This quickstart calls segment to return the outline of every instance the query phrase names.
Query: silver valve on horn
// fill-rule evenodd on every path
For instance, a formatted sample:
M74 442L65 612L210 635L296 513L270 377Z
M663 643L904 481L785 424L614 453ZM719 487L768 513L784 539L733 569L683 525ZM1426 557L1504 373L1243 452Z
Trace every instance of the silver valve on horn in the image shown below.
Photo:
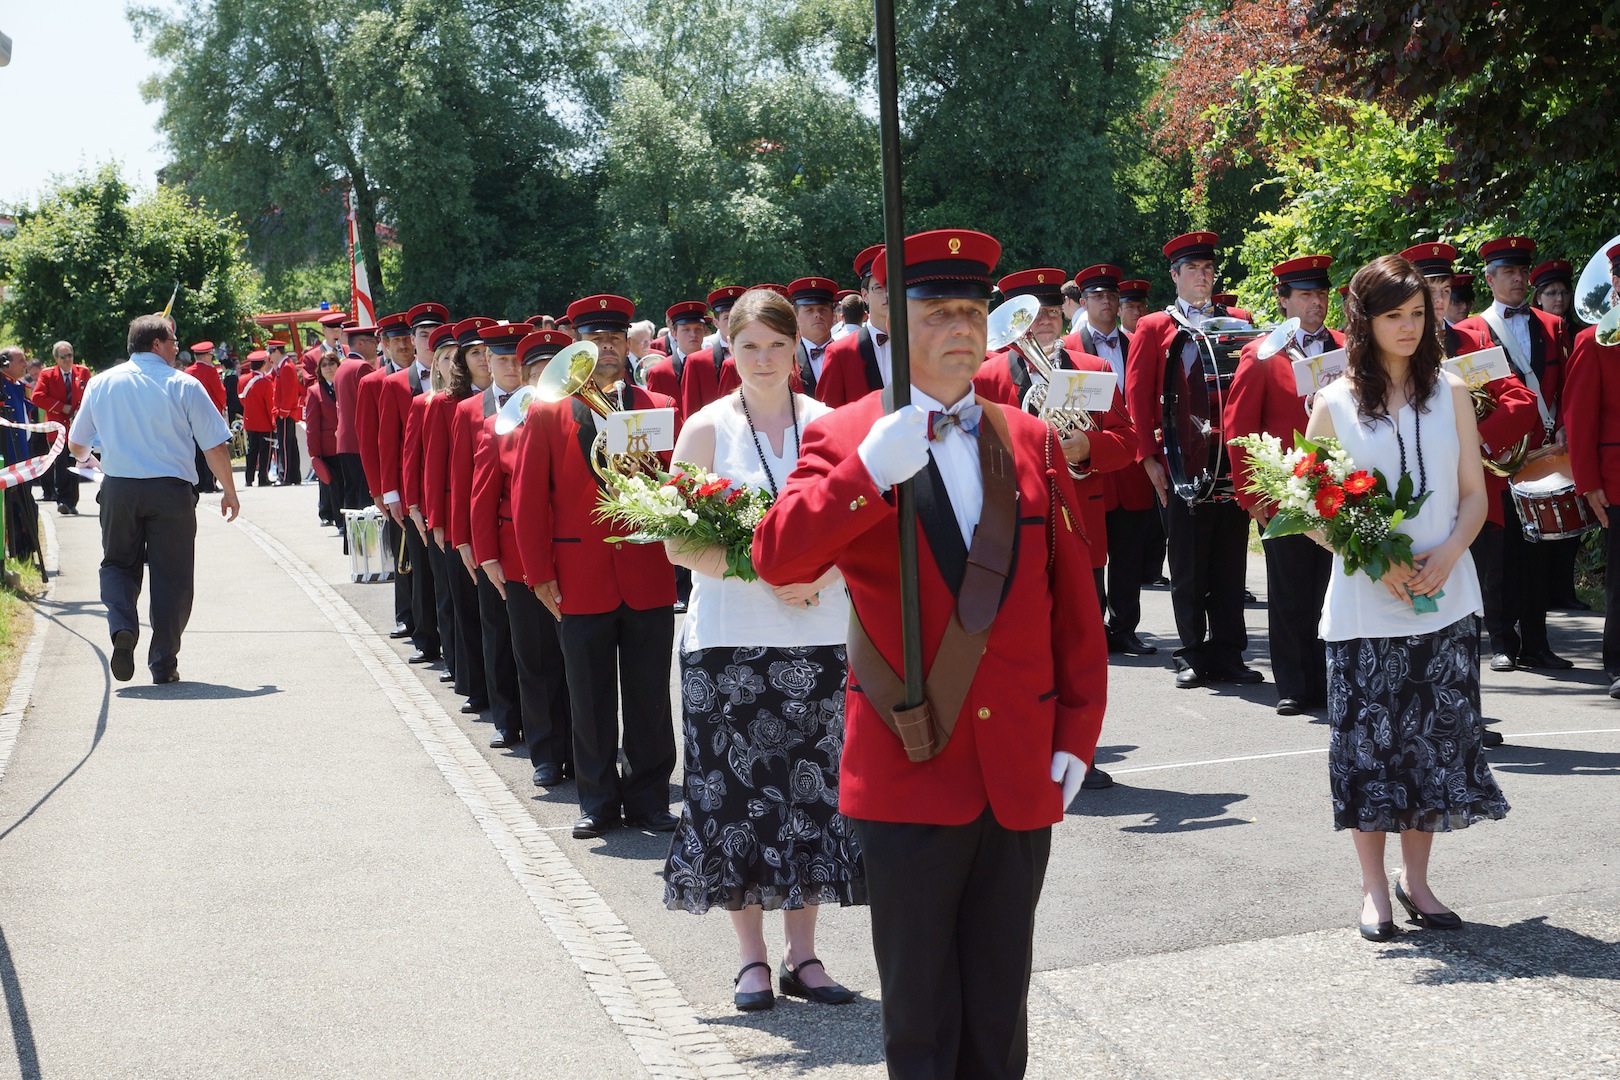
M1022 408L1052 425L1061 439L1080 431L1095 431L1099 426L1088 411L1082 408L1047 407L1048 386L1055 366L1045 351L1029 332L1039 312L1040 305L1036 296L1022 295L1004 302L989 315L987 323L987 348L993 352L1015 346L1040 376L1025 394L1021 403Z

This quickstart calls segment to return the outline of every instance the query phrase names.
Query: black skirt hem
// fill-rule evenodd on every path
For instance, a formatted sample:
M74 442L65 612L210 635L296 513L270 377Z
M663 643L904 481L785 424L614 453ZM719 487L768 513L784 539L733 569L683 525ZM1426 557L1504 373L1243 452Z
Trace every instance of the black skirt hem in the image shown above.
M740 911L750 907L762 907L764 911L793 910L835 903L842 907L867 905L867 890L864 878L851 881L823 883L808 891L800 886L768 886L754 885L742 890L701 890L667 887L664 901L667 910L703 914L714 909Z
M1478 802L1464 809L1426 810L1408 811L1395 814L1382 814L1369 821L1360 820L1353 813L1335 813L1334 830L1354 829L1361 832L1399 833L1412 830L1433 833L1458 831L1480 821L1505 819L1509 806L1504 802Z

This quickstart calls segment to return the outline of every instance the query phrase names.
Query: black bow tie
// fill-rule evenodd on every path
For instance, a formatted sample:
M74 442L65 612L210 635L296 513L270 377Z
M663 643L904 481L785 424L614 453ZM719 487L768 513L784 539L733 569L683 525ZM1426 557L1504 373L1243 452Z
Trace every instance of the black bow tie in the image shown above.
M514 395L512 394L516 392L508 393L497 392L497 407L499 408L504 407L510 397Z
M1526 304L1514 307L1505 307L1504 314L1505 318L1528 317L1531 310L1531 305Z
M1325 326L1312 333L1308 333L1303 336L1303 343L1307 345L1314 341L1323 343L1325 345L1331 343L1332 339L1331 333Z
M887 343L889 335L883 332L875 332L873 336L876 346L881 347Z

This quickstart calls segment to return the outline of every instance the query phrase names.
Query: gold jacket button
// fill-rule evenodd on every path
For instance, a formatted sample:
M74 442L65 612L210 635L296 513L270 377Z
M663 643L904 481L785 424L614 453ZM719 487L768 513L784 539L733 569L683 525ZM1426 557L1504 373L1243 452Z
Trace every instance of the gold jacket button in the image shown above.
M978 719L983 720L988 720L991 716L991 710L986 707L982 707L978 710L977 715Z
M867 505L867 499L863 496L859 496L850 503L850 510L855 511Z
M615 543L614 546L615 550L618 550L622 548L622 543Z

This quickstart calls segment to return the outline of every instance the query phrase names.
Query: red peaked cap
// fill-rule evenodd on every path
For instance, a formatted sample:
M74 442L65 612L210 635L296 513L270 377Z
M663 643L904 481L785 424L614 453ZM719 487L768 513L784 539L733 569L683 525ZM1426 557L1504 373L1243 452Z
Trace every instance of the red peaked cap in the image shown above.
M749 287L746 291L751 291L754 289L765 289L776 293L786 299L790 299L788 287L777 283L760 283Z
M485 317L472 317L460 321L454 324L453 330L458 346L466 348L485 343L481 332L486 328L495 325L497 320Z
M407 321L412 329L425 326L437 326L451 322L448 310L445 306L435 303L429 302L415 305L406 312Z
M1611 270L1611 274L1620 275L1620 243L1606 250L1606 255L1610 261Z
M1535 267L1530 273L1529 280L1531 288L1539 288L1546 284L1556 282L1573 283L1573 269L1571 264L1564 260L1550 260Z
M711 291L707 297L707 304L710 310L718 314L729 310L743 294L746 290L740 286L724 286Z
M1488 268L1494 265L1503 265L1530 266L1536 246L1533 240L1520 236L1507 236L1494 239L1483 244L1479 249L1479 254Z
M211 341L202 341L190 346L190 351L195 354L211 352L215 349L215 344Z
M707 304L702 301L686 301L677 303L666 309L666 322L671 326L693 323L700 323L704 321L708 310Z
M1121 291L1123 272L1117 267L1106 264L1098 264L1079 271L1073 279L1075 285L1083 292L1098 290L1109 291Z
M409 336L411 329L407 314L402 311L385 316L379 320L377 325L383 337L392 338L396 337Z
M1214 259L1219 239L1217 234L1205 230L1182 235L1165 244L1162 250L1172 268L1189 259Z
M1448 277L1454 275L1457 250L1453 245L1441 241L1411 246L1398 254L1411 262L1426 277Z
M856 275L864 285L868 277L873 274L875 265L881 258L885 249L883 243L866 247L855 257L853 265Z
M517 354L522 365L526 366L531 363L550 358L573 342L567 334L554 330L535 330L523 337L517 347Z
M1474 289L1475 275L1471 273L1455 273L1451 280L1451 288L1452 298L1456 300L1472 301L1474 297Z
M1151 290L1151 282L1141 279L1122 280L1119 285L1120 297L1122 301L1146 301Z
M1001 253L1001 246L997 240L985 233L968 230L945 229L929 231L907 237L904 245L905 291L908 298L925 299L959 297L987 299L991 293L992 273ZM872 268L873 284L886 285L887 259L877 259Z
M341 327L344 322L349 318L347 312L334 312L323 316L317 320L320 325L328 327Z
M285 351L287 347L287 343L279 339L271 339L265 342L265 347L266 351L275 350Z
M493 353L504 355L515 355L521 340L535 329L530 323L498 323L483 330L482 335L484 342Z
M428 341L430 351L435 351L444 346L457 344L454 324L446 323L432 328Z
M1067 273L1061 269L1048 267L1025 270L1008 275L999 280L997 287L1006 299L1024 295L1034 295L1043 306L1058 307L1062 304L1062 287L1067 281Z
M342 329L343 333L351 338L359 336L370 336L374 337L378 336L378 327L375 325L343 324Z
M567 308L567 318L581 335L600 332L627 332L634 315L634 305L628 298L611 294L597 294L576 300Z
M788 297L795 305L802 306L833 303L837 290L836 283L830 279L822 277L807 277L794 280L787 288Z
M1324 255L1309 255L1285 261L1272 267L1271 272L1279 283L1306 290L1326 290L1332 287L1328 271L1332 264L1332 257Z

